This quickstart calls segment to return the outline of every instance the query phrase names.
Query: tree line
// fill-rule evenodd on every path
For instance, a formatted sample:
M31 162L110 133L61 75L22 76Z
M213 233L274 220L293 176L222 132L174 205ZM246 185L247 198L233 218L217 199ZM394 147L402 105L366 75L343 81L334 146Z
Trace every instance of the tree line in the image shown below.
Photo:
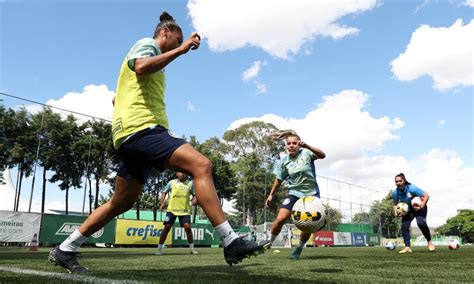
M91 120L81 123L72 115L62 116L47 107L36 113L30 113L25 108L15 109L5 109L0 101L0 168L17 168L15 205L13 209L18 210L22 189L22 180L32 176L36 166L40 169L41 201L41 213L44 213L49 184L54 184L64 193L65 213L69 214L69 191L86 187L88 191L87 205L89 213L108 200L113 193L115 178L114 173L118 168L119 160L111 138L111 123L103 120ZM235 214L226 214L232 225L257 224L274 220L282 201L287 194L285 183L277 193L269 209L264 210L264 202L270 190L274 179L273 169L284 150L284 144L270 139L268 134L278 129L273 124L255 121L225 132L222 138L212 137L200 143L195 136L183 137L197 150L213 162L213 176L217 194L221 201L234 199ZM395 237L400 235L400 219L393 216L393 206L390 194L381 200L373 202L369 212L360 212L353 215L352 222L372 224L376 231L387 237ZM141 210L153 210L156 218L160 192L167 182L175 177L173 171L152 172L136 205L137 216ZM344 217L340 210L327 206L328 225L326 229L335 230ZM109 187L108 196L99 196L99 188L104 185ZM197 213L205 216L201 209Z

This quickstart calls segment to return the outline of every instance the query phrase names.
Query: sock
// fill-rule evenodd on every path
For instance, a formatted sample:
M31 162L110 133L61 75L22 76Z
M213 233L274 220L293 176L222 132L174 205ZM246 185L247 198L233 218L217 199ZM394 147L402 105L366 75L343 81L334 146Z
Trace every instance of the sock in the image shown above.
M298 247L303 248L306 246L306 242L304 242L300 241Z
M158 249L162 249L163 248L163 244L158 244Z
M59 248L63 251L72 252L76 252L80 247L88 238L88 237L83 236L79 231L79 229L76 229L67 239L60 244Z
M225 247L232 243L234 240L238 238L238 236L231 227L227 220L219 225L215 227L219 235L223 240L224 246Z
M278 235L273 235L272 233L271 238L271 242L275 241Z
M189 246L192 251L194 248L194 244L193 243L189 243Z

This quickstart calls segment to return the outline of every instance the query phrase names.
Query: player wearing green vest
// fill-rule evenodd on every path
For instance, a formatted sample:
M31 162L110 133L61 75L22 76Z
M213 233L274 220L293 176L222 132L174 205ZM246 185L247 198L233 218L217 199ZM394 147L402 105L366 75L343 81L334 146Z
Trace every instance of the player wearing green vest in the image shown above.
M168 13L163 12L152 38L141 39L133 46L123 61L117 83L112 129L113 143L119 154L121 162L117 174L114 194L110 200L95 210L76 231L71 234L66 240L50 252L48 260L65 268L71 273L83 273L89 270L79 264L76 257L78 248L94 233L103 227L116 216L132 208L143 188L151 168L161 169L166 168L186 173L193 177L196 196L201 206L223 241L225 261L230 265L235 264L250 256L261 253L270 246L270 242L254 243L239 237L227 222L215 189L212 177L212 163L182 139L168 130L168 120L165 104L165 67L177 58L188 53L192 49L199 48L201 39L197 33L193 33L190 37L183 41L182 29Z
M197 201L194 195L194 190L192 181L187 181L185 173L177 172L177 178L168 182L162 192L160 211L164 209L167 195L169 195L166 218L163 223L164 224L164 228L161 233L156 255L161 255L164 243L176 219L179 218L180 225L183 227L186 233L189 246L191 250L191 254L198 254L194 247L193 240L193 236L190 223L191 207L190 196L193 196L192 203L194 206Z

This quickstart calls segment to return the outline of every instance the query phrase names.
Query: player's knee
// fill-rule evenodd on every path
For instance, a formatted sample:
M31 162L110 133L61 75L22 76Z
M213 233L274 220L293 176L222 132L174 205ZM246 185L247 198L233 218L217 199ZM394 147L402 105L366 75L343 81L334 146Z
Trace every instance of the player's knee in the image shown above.
M184 225L183 223L183 228L184 228L186 232L191 232L191 227L189 223L185 223Z
M195 176L208 176L212 175L212 167L213 167L212 163L209 159L205 158L204 158L199 161L198 162L197 167L195 171Z

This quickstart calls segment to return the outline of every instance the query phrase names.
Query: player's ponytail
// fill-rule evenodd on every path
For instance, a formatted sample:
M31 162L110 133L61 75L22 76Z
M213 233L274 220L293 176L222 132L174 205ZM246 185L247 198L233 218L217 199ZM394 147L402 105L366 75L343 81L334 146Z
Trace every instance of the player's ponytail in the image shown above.
M289 137L295 137L299 140L301 140L301 139L297 133L293 130L291 129L287 129L285 130L279 130L275 131L270 134L269 135L270 138L274 140L281 140L285 139Z

